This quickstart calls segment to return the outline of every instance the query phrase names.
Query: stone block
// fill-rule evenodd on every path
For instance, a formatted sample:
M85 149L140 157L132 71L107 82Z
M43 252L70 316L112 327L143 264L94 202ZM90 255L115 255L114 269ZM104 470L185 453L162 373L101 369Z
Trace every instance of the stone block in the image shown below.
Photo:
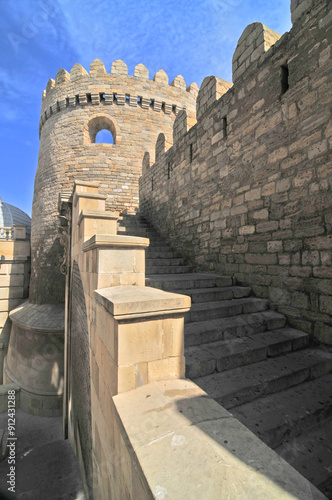
M100 249L98 253L98 271L101 273L124 273L133 272L136 266L136 249L129 249L125 251L121 249L116 249L109 248L107 249ZM144 255L144 249L143 252Z
M249 201L256 200L260 199L261 195L261 188L255 188L245 193L245 201Z
M0 312L8 312L14 309L24 301L24 299L3 299L1 300L0 301Z
M312 7L313 3L313 0L291 0L291 20L293 24L297 22L305 13L310 11Z
M184 323L184 319L181 315L180 317L165 318L162 322L163 340L163 357L178 357L184 355L184 343L183 339Z
M132 389L153 380L180 377L184 376L184 339L183 334L184 314L190 307L190 297L166 292L148 287L114 287L94 292L95 300L96 322L93 326L96 331L96 359L101 373L104 379L110 376L110 367L112 367L112 379L118 381L118 392ZM103 363L103 354L108 344L106 358L110 358L107 362ZM110 357L110 349L114 349L113 361ZM98 341L97 336L105 342Z
M282 252L283 250L283 245L282 241L278 240L280 241L268 241L267 244L267 251L270 252Z
M149 383L162 380L179 379L185 377L185 360L184 356L179 356L177 357L170 357L152 361L148 362L148 379Z
M134 364L129 366L119 366L118 369L118 392L119 394L125 392L130 391L136 388L136 381L135 368Z
M332 315L332 296L327 296L321 295L320 298L320 311L323 312L327 313Z
M24 274L24 263L4 263L0 260L0 275L5 275L20 274Z
M254 212L252 216L254 220L263 220L268 219L268 209L264 209Z
M0 300L7 299L7 300L12 299L23 299L24 297L24 290L22 286L9 286L11 287L0 288Z
M158 320L154 320L130 323L122 323L118 324L117 329L118 342L117 361L118 365L127 365L159 359L161 359L163 355L163 334L162 321Z
M315 325L314 330L314 334L317 339L324 344L332 345L332 328L330 325L322 323L317 322Z

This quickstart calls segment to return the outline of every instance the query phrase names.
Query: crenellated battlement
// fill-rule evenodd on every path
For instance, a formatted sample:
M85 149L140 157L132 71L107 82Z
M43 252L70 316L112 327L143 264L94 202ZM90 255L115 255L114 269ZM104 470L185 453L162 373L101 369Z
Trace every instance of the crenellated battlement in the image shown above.
M52 116L68 108L74 108L78 106L104 106L112 105L138 107L146 110L150 109L158 113L162 112L168 115L172 113L176 115L179 111L193 106L198 94L198 88L196 82L186 86L184 78L180 75L176 76L170 84L168 76L164 70L158 70L151 81L149 77L149 71L142 63L135 66L134 75L128 75L128 67L122 60L117 60L112 63L111 72L107 73L103 62L97 58L90 64L90 74L78 62L74 65L69 74L64 68L59 70L54 80L50 79L43 93L42 107L40 123L40 131L45 122ZM189 113L193 114L189 109Z
M168 74L162 69L158 70L152 79L149 79L149 70L141 63L137 65L134 70L134 75L128 75L128 67L123 61L119 59L113 62L111 68L111 73L107 72L104 64L100 59L96 58L90 65L90 72L88 73L83 66L78 63L74 64L69 74L64 68L59 69L56 75L55 80L51 78L48 82L44 96L49 95L49 92L58 85L71 81L77 81L87 76L94 77L101 77L112 78L121 76L122 77L132 77L153 82L159 83L173 87L179 88L185 91L190 92L198 91L197 85L194 83L187 87L184 78L180 75L176 76L170 84Z

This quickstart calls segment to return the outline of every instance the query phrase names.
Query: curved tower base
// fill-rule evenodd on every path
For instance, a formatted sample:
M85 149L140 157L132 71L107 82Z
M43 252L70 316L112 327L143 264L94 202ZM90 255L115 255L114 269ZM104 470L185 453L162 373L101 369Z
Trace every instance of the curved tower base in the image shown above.
M4 365L4 383L15 383L21 388L20 405L21 409L32 414L43 416L60 416L62 412L64 349L64 306L51 304L38 305L32 304L27 301L9 314L12 322L12 327L7 356Z

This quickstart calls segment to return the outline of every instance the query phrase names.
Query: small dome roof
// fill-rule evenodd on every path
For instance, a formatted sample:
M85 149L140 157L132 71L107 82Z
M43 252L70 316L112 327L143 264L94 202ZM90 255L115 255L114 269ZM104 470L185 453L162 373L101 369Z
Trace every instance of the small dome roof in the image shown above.
M27 225L27 235L30 235L31 231L31 218L24 212L18 208L14 206L3 201L0 196L0 227L11 227L16 224L19 225Z

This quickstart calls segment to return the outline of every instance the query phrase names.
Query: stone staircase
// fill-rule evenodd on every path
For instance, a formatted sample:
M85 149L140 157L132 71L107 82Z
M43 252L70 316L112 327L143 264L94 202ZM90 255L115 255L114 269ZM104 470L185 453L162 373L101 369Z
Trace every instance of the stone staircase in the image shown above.
M126 215L119 219L118 233L150 237L150 245L146 253L146 285L191 296L192 307L185 317L185 341L186 375L235 416L261 439L298 470L328 497L332 499L332 351L328 347L311 347L308 334L289 327L284 316L269 309L268 300L254 298L249 287L238 286L231 277L197 273L177 253L172 250L164 239L142 219L137 216Z

